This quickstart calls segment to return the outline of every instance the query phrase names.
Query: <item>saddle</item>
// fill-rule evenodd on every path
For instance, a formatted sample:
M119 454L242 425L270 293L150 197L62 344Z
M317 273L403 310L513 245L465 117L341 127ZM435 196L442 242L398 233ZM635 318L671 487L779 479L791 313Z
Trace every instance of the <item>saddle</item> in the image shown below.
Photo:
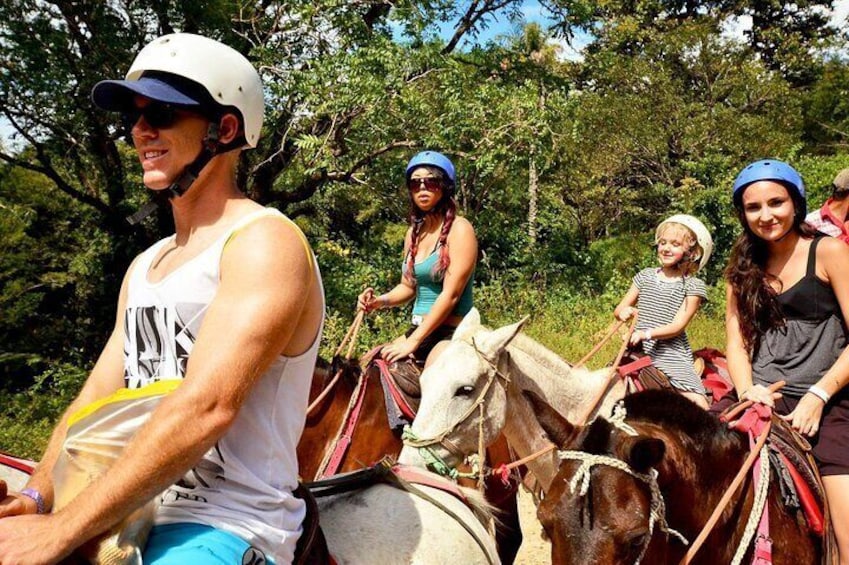
M837 549L835 534L830 519L825 491L809 442L792 428L790 424L773 413L767 444L769 448L769 462L775 473L784 503L788 508L796 510L814 534L822 538L823 563L836 563ZM724 410L720 417L724 422L728 413L741 403L738 401ZM723 399L726 405L730 399L729 395Z
M302 526L304 530L297 542L294 558L293 565L336 565L336 561L330 555L325 536L320 528L318 507L315 499L311 492L302 483L293 492L294 496L305 501L306 505L306 515Z
M657 389L671 389L673 388L667 376L659 369L653 365L650 357L644 353L633 351L628 351L624 356L618 370L619 376L626 380L629 393Z
M420 378L422 370L422 363L412 360L405 360L387 364L379 355L382 345L376 347L364 356L362 362L368 375L373 371L379 374L384 393L388 420L393 429L399 429L413 420L418 409L421 397Z
M659 369L653 365L650 357L644 353L631 350L626 353L618 370L620 377L627 380L628 393L651 389L673 389L668 377ZM694 368L696 375L700 377L704 386L712 400L713 405L733 389L724 355L716 349L701 349L694 352Z

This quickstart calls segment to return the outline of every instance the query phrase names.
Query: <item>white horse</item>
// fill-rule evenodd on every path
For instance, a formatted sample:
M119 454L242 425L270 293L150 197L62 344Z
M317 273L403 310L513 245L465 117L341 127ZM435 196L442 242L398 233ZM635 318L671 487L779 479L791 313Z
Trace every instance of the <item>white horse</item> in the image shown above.
M19 491L24 488L29 478L30 474L28 470L34 468L35 462L6 455L0 456L0 479L6 482L9 491Z
M378 484L347 493L319 499L320 521L331 553L340 565L372 563L391 564L499 564L496 544L485 526L492 517L489 508L476 490L462 489L469 506L444 490L420 485L414 487L439 503L444 509L408 492L386 484ZM5 480L10 490L18 491L23 488L29 477L26 467L32 468L36 463L9 457L0 461L0 479ZM17 463L25 463L20 470Z
M482 327L478 311L473 308L458 327L451 341L421 376L421 404L399 457L401 464L424 466L426 462L418 448L424 446L448 465L456 465L462 457L479 451L479 444L490 445L502 431L519 457L526 457L552 444L537 421L530 404L521 392L529 390L541 397L569 421L577 423L594 415L591 411L594 400L605 395L596 412L609 415L613 404L625 395L625 387L621 380L612 378L610 368L593 371L574 367L543 346L519 332L524 321L494 330ZM556 453L552 451L526 464L536 477L543 491L547 490L559 467Z
M319 500L320 520L331 554L340 565L366 563L436 565L479 564L483 565L500 563L494 540L481 521L489 519L488 508L475 490L463 489L473 505L475 511L447 492L418 484L417 488L436 500L460 519L461 523L437 506L417 496L388 485L379 484L350 493ZM465 527L472 529L472 535Z

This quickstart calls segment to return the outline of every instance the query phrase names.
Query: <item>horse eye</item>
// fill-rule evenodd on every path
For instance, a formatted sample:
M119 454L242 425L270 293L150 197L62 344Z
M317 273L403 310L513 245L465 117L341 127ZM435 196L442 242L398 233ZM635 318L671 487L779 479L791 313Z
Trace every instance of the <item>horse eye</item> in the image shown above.
M630 547L630 552L641 552L644 546L648 541L648 532L643 531L633 533L629 536L628 543Z
M457 397L464 397L471 396L474 391L474 386L461 386L456 390L455 395Z

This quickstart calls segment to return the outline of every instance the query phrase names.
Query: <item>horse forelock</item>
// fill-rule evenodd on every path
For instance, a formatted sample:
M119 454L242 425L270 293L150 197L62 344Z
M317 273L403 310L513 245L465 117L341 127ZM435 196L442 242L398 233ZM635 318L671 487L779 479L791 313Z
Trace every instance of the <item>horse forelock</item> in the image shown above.
M596 455L608 455L612 454L611 440L615 429L611 422L603 418L596 418L580 432L575 442L579 450Z

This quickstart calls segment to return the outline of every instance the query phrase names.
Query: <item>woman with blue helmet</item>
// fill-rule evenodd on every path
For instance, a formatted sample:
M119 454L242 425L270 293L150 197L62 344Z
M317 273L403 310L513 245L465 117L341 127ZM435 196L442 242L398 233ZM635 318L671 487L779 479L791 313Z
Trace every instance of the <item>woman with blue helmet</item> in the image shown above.
M368 313L376 309L394 307L414 300L411 328L382 349L381 354L386 361L392 362L412 357L423 363L438 341L449 340L460 321L472 309L472 287L478 248L474 230L469 221L457 215L454 197L456 178L454 164L444 155L435 151L423 151L412 158L407 165L405 178L410 199L409 227L405 239L401 281L392 289L377 297L372 288L368 288L359 296L358 307Z
M804 222L806 212L805 189L801 176L788 164L775 160L761 160L748 165L736 178L733 189L733 201L744 230L734 245L726 274L728 282L726 314L727 356L730 375L740 399L749 399L771 406L801 434L808 436L824 482L832 523L836 525L849 523L849 386L849 332L845 323L849 316L849 247L834 238L815 237L815 230ZM842 565L849 564L849 528L835 527ZM767 387L779 381L787 382L781 394L772 394Z

